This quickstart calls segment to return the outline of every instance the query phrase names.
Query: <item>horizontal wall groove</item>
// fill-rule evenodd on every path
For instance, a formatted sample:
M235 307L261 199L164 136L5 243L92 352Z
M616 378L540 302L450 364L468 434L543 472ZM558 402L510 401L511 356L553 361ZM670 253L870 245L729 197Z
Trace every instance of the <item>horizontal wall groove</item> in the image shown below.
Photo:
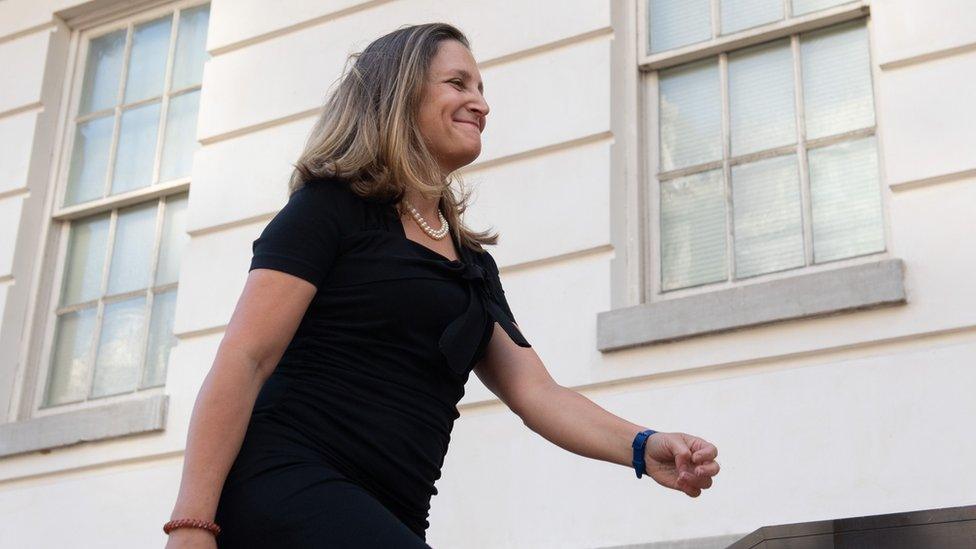
M587 248L527 261L501 266L499 266L499 272L503 274L515 272L520 272L574 260L613 251L613 245L608 244Z
M0 46L7 42L13 41L28 35L46 31L52 31L56 30L57 26L53 21L51 21L20 30L0 37Z
M976 42L970 43L943 49L894 60L883 63L879 65L880 70L888 71L900 69L931 61L939 60L976 51Z
M276 215L277 210L260 213L252 216L218 224L205 226L187 231L187 234L193 237L198 237L248 225L264 221L268 221Z
M959 181L969 178L976 178L976 168L972 169L925 178L890 183L889 188L895 192L899 192Z
M609 131L604 131L531 149L526 150L511 154L497 157L487 160L473 163L458 172L463 176L472 172L494 167L504 164L529 158L541 156L571 148L586 145L607 139L611 139L614 135Z
M23 195L30 195L28 187L18 187L4 191L0 191L0 200L2 200Z
M237 128L231 131L215 134L199 140L202 146L205 146L264 130L287 124L296 121L313 116L317 116L324 107L321 105L316 107L287 115L287 116L266 120L263 122Z
M613 36L613 31L612 27L607 26L582 33L530 48L514 52L493 58L487 59L478 63L479 70L482 70L517 61L543 54L562 48L586 42L592 40Z
M17 477L0 478L0 490L11 490L31 486L34 481L45 480L52 483L64 480L70 480L72 476L95 472L108 472L114 468L122 466L151 464L155 462L164 462L176 458L182 458L186 450L181 450L114 459L109 459L88 465L60 468ZM72 447L58 450L63 451Z
M174 335L178 340L186 340L198 337L203 337L221 333L221 332L225 331L229 323L230 322L210 327L179 332L175 332Z
M259 44L296 32L330 22L355 13L368 10L391 2L393 0L370 0L344 9L328 13L290 25L286 26L212 49L208 51L214 57Z
M33 111L39 113L43 111L44 106L41 101L29 103L1 112L0 113L0 121L4 118L11 117Z

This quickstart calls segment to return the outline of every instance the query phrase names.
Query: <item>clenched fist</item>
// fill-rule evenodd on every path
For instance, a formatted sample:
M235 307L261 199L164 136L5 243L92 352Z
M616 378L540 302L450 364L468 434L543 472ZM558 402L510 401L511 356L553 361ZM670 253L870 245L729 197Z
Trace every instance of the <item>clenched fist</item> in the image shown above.
M684 492L691 497L698 497L702 490L712 486L712 477L718 474L720 467L716 459L718 451L714 445L696 436L678 432L672 433L656 432L647 439L645 449L645 473L663 486Z

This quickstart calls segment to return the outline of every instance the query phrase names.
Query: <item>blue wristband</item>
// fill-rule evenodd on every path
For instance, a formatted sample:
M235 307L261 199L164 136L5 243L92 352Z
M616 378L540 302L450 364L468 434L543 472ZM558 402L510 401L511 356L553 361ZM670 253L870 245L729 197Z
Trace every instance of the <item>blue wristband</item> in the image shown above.
M637 434L632 444L634 452L633 455L633 465L636 472L637 478L641 478L645 471L646 465L644 458L645 450L647 439L658 431L648 429Z

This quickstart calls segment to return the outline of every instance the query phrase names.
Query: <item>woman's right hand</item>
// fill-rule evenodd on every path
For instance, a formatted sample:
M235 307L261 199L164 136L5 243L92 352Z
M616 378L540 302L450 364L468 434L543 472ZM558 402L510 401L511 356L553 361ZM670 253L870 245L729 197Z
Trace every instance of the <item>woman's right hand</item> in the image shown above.
M171 531L165 549L216 549L217 547L215 536L210 531L199 528L180 528Z

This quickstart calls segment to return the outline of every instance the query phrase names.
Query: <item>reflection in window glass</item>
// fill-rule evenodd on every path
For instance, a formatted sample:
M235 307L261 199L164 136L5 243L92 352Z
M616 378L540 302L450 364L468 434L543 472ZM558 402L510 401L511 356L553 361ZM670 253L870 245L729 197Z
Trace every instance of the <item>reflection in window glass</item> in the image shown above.
M112 295L147 288L150 282L150 273L156 224L157 202L150 203L122 210L118 213L107 294Z
M661 169L666 171L722 159L722 118L721 91L717 62L713 59L662 71L660 77L660 153Z
M711 39L711 15L710 0L648 0L647 8L648 48L648 53L655 53Z
M851 24L841 25L802 35L800 41L806 132L807 138L812 139L872 126L875 122L872 83L866 27L859 20Z
M819 263L883 251L885 247L875 137L870 137L815 149L808 151L812 208L814 262Z
M172 98L169 103L160 171L160 181L166 181L190 175L192 166L192 160L194 152L199 149L200 145L196 138L197 118L199 103L200 91L196 90Z
M65 205L72 205L103 197L114 122L114 116L105 116L79 123L76 128L65 196Z
M118 90L119 81L122 67L126 33L126 28L118 30L92 39L89 43L79 109L79 115L113 107L117 104Z
M793 59L788 38L738 51L729 54L729 96L731 124L731 153L732 157L796 142L797 136L796 130Z
M726 203L722 173L719 169L661 182L661 229L662 289L667 290L726 280L727 276L726 247Z
M45 406L55 405L86 400L88 396L91 346L96 315L96 307L91 307L72 312L61 315L57 320L55 339L48 384L44 401Z
M179 16L179 26L173 72L171 90L175 91L191 85L197 85L201 83L204 63L210 57L205 48L209 18L209 4L182 10Z
M140 379L143 356L145 321L145 297L139 297L106 304L96 357L92 393L92 398L131 391L135 389Z
M775 157L751 163L733 166L731 170L732 178L735 266L736 278L742 278L804 266L805 261L803 236L801 193L796 155Z
M136 108L128 109L122 113L119 142L115 162L115 168L113 173L112 194L116 194L134 189L146 187L151 184L159 121L160 102L153 102Z
M107 213L89 219L73 223L70 230L61 304L68 305L93 300L100 296L110 221Z
M794 16L803 15L835 6L851 2L852 0L792 0L792 11Z
M722 30L721 34L729 34L761 25L781 20L784 16L782 0L721 0L720 18Z
M125 90L125 102L128 103L161 95L163 91L172 22L172 14L167 16L135 26Z
M175 289L154 296L150 326L145 375L142 385L146 388L165 384L166 368L170 351L177 341L173 331L174 317L177 293Z
M186 219L187 199L184 195L176 198L171 198L166 201L165 208L163 231L155 285L160 285L177 282L183 250L190 237L186 232Z

